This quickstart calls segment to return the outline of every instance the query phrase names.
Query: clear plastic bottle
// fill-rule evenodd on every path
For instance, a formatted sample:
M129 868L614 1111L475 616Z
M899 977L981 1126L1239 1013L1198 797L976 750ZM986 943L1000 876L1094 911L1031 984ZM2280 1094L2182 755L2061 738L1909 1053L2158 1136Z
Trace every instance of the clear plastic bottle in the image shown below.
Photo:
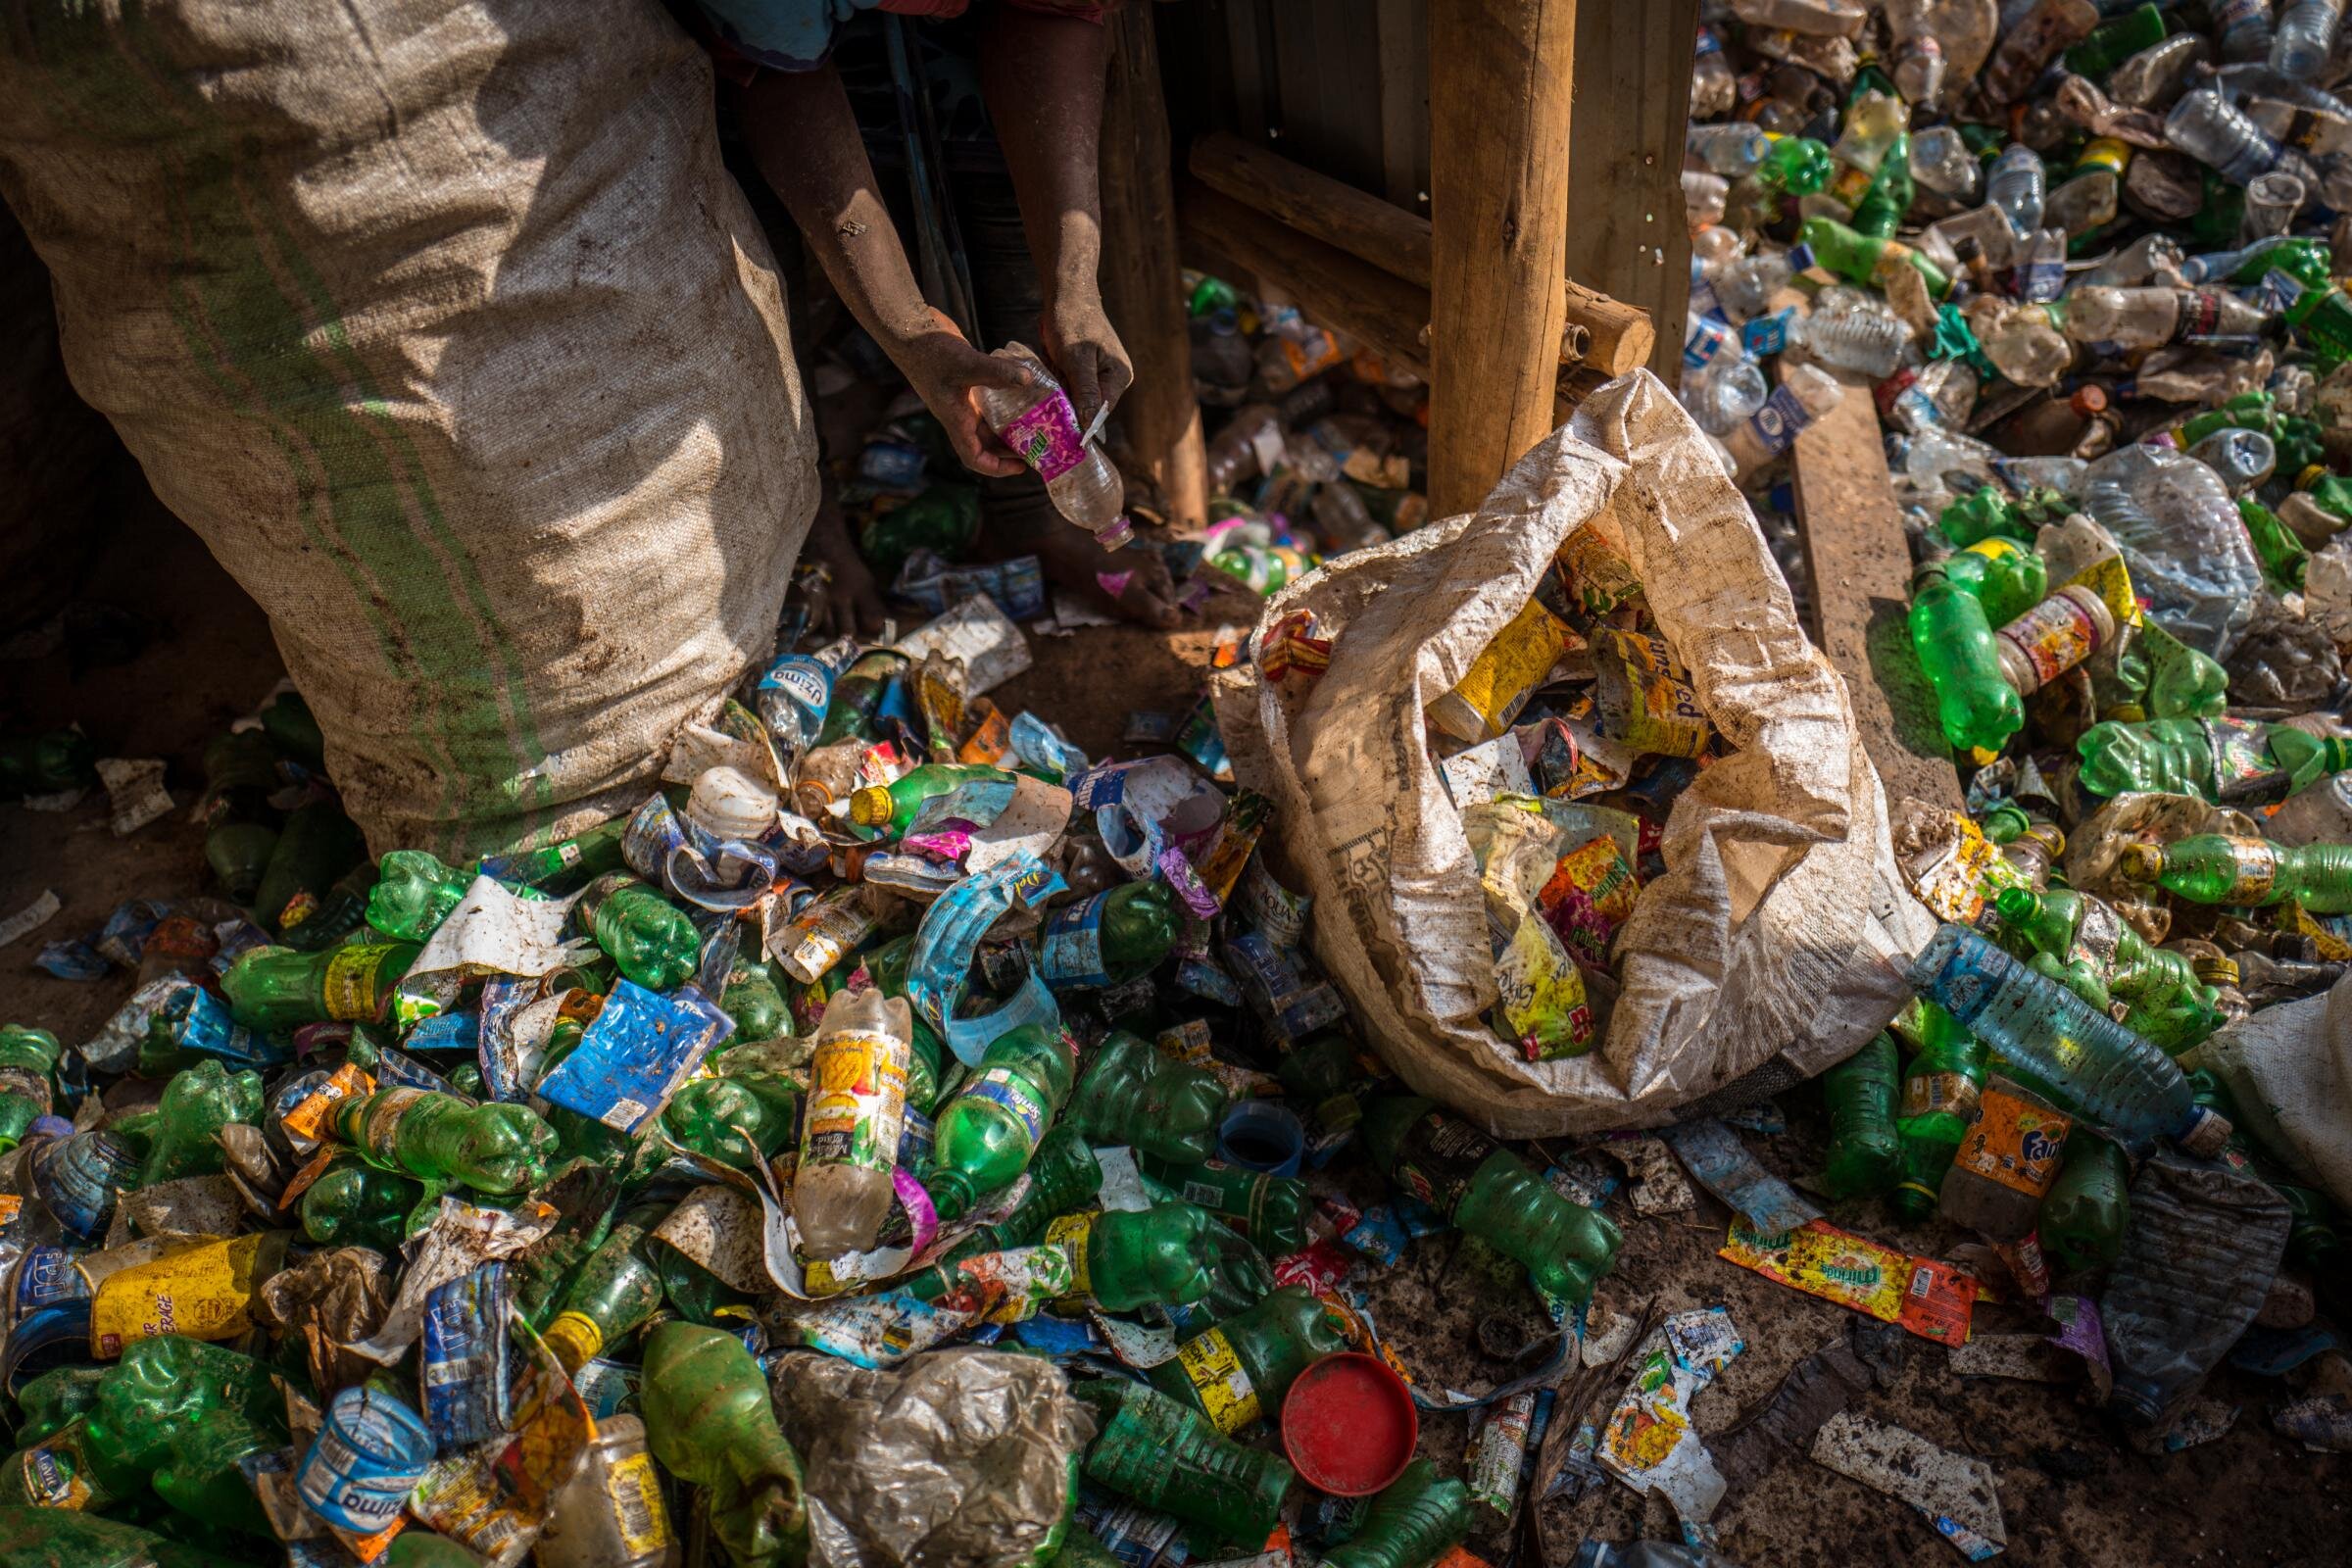
M1098 444L1085 440L1064 391L1043 360L1025 345L1011 342L994 354L1030 371L1033 384L1020 391L982 388L980 409L992 427L1044 480L1050 497L1065 518L1099 535L1116 528L1124 510L1124 482Z
M2278 14L2270 55L2270 66L2276 74L2294 81L2306 81L2320 74L2332 50L2343 0L2290 0Z
M1913 106L1931 102L1942 92L1949 67L1946 52L1937 30L1934 0L1889 0L1885 9L1889 45L1892 80L1901 96Z
M2191 448L2190 455L2216 471L2233 497L2246 495L2268 481L2276 468L2276 447L2271 437L2261 431L2232 427L2214 432Z
M1727 266L1713 280L1718 299L1727 317L1734 322L1742 322L1764 312L1773 297L1788 284L1794 273L1794 266L1788 253L1776 250L1749 255Z
M1722 437L1761 410L1771 392L1762 368L1746 356L1719 358L1701 372L1686 372L1681 400L1698 423L1712 435Z
M2189 1084L2177 1065L2158 1049L2094 1010L2060 985L2036 973L1972 930L1946 923L1913 962L1910 976L1922 996L1943 1007L1957 1023L1984 1041L2008 1073L2043 1099L2095 1126L2130 1148L2147 1148L2157 1137L2169 1137L2193 1152L2211 1153L2230 1131L2227 1120L2196 1105Z
M1962 204L1974 200L1983 171L1980 162L1971 154L1959 132L1950 125L1938 125L1918 131L1911 137L1910 166L1914 179L1921 185Z
M2047 308L2023 306L1999 312L1995 319L1979 327L1980 345L1986 359L2010 381L2021 386L2055 386L2075 361L2074 347L2052 322Z
M1789 448L1800 431L1836 407L1844 394L1843 386L1816 366L1799 366L1788 370L1783 384L1770 395L1762 408L1724 438L1727 446L1743 469L1759 466Z
M803 1250L810 1259L825 1260L871 1248L888 1213L894 1190L893 1174L904 1119L912 1013L905 998L884 998L878 990L844 990L830 998L818 1031L793 1198Z
M1714 123L1691 123L1686 131L1686 151L1701 161L1709 172L1732 179L1750 173L1761 165L1771 146L1771 136L1752 122L1740 121Z
M2134 443L2090 464L2082 489L2082 509L2121 545L2135 590L2147 597L2151 613L2175 637L2212 658L2225 658L2251 617L2253 604L2262 587L2261 564L2227 488L2215 470L2185 454Z
M1808 315L1794 314L1793 309L1761 320L1781 319L1780 333L1788 344L1795 345L1823 364L1863 373L1878 381L1893 374L1909 342L1908 329L1891 312L1871 306L1834 313L1818 310Z
M2278 144L2213 87L2203 87L2182 96L2165 120L2165 138L2174 147L2213 169L2231 183L2241 186L2279 164L2281 152Z
M1687 222L1694 230L1721 222L1725 214L1730 182L1723 175L1687 170L1680 178L1685 201Z
M2219 0L2212 8L2215 39L2222 61L2236 64L2268 59L2272 51L2274 39L2273 0Z
M1712 26L1702 24L1697 30L1690 115L1695 120L1708 120L1730 112L1736 103L1737 78L1725 56L1721 39Z
M2178 239L2159 233L2149 233L2117 251L2105 261L2077 275L2073 284L2078 290L2086 286L2129 287L2173 274L2192 283L2203 279L2191 270L2206 258L2187 258Z
M2045 170L2039 155L2022 143L2012 143L1994 160L1986 178L1986 202L2006 216L2014 233L2021 238L2040 228L2045 198Z

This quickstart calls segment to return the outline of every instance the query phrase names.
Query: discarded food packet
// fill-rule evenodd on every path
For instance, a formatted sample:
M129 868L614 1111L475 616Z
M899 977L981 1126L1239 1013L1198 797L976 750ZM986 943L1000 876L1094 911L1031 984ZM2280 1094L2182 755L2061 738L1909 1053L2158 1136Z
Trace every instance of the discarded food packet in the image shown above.
M707 1053L732 1035L735 1022L696 987L685 987L664 996L620 978L575 1049L539 1084L539 1096L623 1133L634 1133L664 1106L673 1091L697 1070Z
M891 646L919 666L934 650L965 666L965 695L977 697L1029 668L1033 660L1020 629L987 594L974 594Z
M1606 732L1635 752L1688 758L1703 756L1714 734L1692 689L1659 637L1602 628L1594 634L1593 651L1597 675L1595 695Z
M1469 748L1439 762L1439 774L1456 810L1466 810L1510 795L1532 795L1536 790L1516 731Z
M1390 1204L1375 1203L1366 1206L1356 1223L1342 1232L1341 1239L1350 1248L1381 1267L1392 1267L1401 1262L1411 1238L1403 1222Z
M211 991L189 985L172 993L160 1010L174 1048L216 1057L239 1067L271 1067L291 1059L291 1052L234 1020L226 1004Z
M1633 859L1615 837L1602 833L1565 851L1556 862L1551 875L1538 894L1538 908L1572 956L1605 967L1614 934L1632 914L1641 886Z
M419 1375L425 1419L440 1451L469 1447L500 1438L508 1431L507 1396L509 1380L507 1325L513 1309L513 1292L505 1263L493 1260L437 1288L427 1298L420 1345Z
M67 941L55 941L45 944L35 956L34 962L37 967L59 979L86 983L103 978L110 970L110 962L84 938Z
M1522 1468L1529 1449L1539 1391L1527 1390L1487 1407L1481 1419L1475 1420L1463 1474L1471 1500L1505 1520L1513 1513L1519 1495Z
M1008 727L1008 743L1014 755L1024 763L1055 782L1062 781L1092 765L1085 754L1072 744L1051 723L1024 710L1013 717Z
M1676 1313L1665 1319L1634 1356L1632 1380L1600 1432L1596 1462L1639 1492L1660 1491L1686 1524L1705 1524L1723 1498L1727 1484L1690 1421L1690 1400L1745 1348L1724 1307L1718 1306Z
M995 563L958 564L950 563L928 548L910 553L891 589L894 595L914 602L936 616L979 594L993 601L1008 619L1018 622L1033 620L1045 612L1047 600L1041 563L1033 554Z
M1948 1346L1966 1342L1977 1286L1974 1278L1939 1261L1913 1257L1817 1219L1799 1229L1778 1233L1756 1233L1736 1221L1719 1256L1782 1283Z
M1160 746L1171 744L1182 723L1182 715L1155 710L1137 710L1130 711L1121 736L1122 743L1129 745Z
M1306 960L1298 950L1281 948L1257 931L1230 933L1222 950L1230 972L1238 981L1253 1012L1283 1039L1296 1042L1346 1016L1345 1001L1328 981L1309 978L1302 966Z

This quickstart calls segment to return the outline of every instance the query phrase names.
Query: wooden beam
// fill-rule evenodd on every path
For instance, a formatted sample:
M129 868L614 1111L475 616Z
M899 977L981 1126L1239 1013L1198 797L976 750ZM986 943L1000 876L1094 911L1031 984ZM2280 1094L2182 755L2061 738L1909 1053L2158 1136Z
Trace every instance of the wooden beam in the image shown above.
M1577 19L1575 61L1577 88L1570 128L1570 182L1576 205L1564 257L1566 276L1647 313L1656 334L1642 361L1672 384L1685 331L1689 290L1689 235L1680 182L1698 9L1697 0L1583 0Z
M1427 289L1434 273L1432 226L1428 220L1233 136L1217 133L1197 139L1188 156L1188 170L1209 187L1332 246ZM1564 292L1560 362L1587 366L1610 376L1650 362L1657 337L1648 317L1641 310L1571 281Z
M1428 343L1429 292L1187 177L1177 186L1177 214L1184 260L1223 275L1247 274L1280 286L1309 319L1353 336L1426 380L1433 369Z
M1793 490L1805 551L1820 646L1846 682L1857 726L1890 803L1909 797L1955 810L1963 805L1958 776L1937 719L1935 699L1912 650L1908 628L1910 555L1890 480L1871 386L1866 378L1834 371L1846 388L1840 403L1797 436L1792 457Z
M1576 0L1430 0L1428 32L1433 230L1430 505L1438 517L1472 510L1513 463L1551 430L1564 317L1570 106L1576 25Z
M1180 279L1169 137L1152 24L1152 6L1126 7L1113 18L1100 154L1102 256L1099 276L1106 315L1132 359L1136 377L1116 412L1131 458L1154 483L1171 521L1196 526L1206 523L1206 486L1201 420L1193 386L1190 333Z

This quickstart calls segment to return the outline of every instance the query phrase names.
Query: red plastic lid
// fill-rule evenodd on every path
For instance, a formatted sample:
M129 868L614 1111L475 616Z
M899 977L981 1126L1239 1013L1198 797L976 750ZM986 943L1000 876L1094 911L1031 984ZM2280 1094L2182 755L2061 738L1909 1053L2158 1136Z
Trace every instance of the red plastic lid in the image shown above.
M1336 1496L1363 1496L1378 1493L1398 1478L1414 1454L1418 1432L1417 1412L1407 1386L1390 1367L1374 1355L1348 1350L1314 1363L1293 1383L1282 1407L1281 1434L1284 1450L1300 1478L1316 1490Z

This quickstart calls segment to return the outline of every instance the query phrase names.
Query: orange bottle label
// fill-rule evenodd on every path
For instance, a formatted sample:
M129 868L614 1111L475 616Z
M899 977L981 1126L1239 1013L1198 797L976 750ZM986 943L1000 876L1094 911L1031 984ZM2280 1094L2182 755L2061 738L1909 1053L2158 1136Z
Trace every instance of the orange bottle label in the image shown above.
M1957 1167L2036 1199L2047 1193L2057 1171L2071 1121L2066 1115L1989 1087L1982 1095L1979 1119L1971 1128L1954 1159Z

